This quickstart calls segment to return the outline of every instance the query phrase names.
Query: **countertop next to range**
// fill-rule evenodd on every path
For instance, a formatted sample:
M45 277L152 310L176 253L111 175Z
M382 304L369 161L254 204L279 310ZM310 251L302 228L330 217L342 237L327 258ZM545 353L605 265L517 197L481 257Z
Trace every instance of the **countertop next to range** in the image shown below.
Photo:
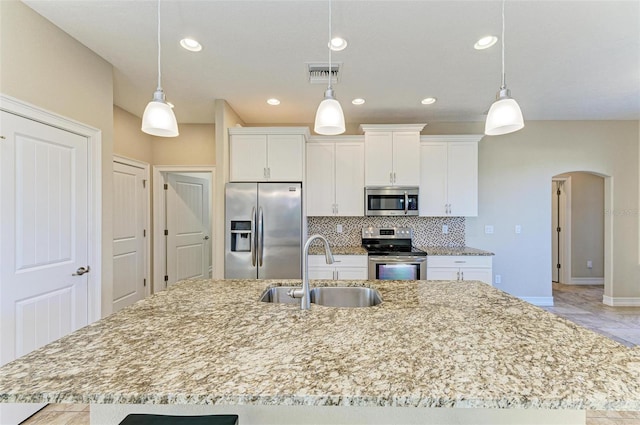
M436 256L492 256L494 253L470 247L454 247L431 246L427 247L418 247L429 255ZM332 253L335 255L367 255L367 251L361 246L331 246ZM312 255L324 255L324 249L321 245L310 247L309 253Z
M299 280L196 280L182 282L88 326L0 368L0 402L47 402L90 403L351 406L380 406L640 410L640 350L628 348L480 282L434 281L312 281L312 285L369 286L378 289L384 301L376 307L343 309L314 305L307 311L301 311L298 305L261 303L258 297L270 286L301 285Z

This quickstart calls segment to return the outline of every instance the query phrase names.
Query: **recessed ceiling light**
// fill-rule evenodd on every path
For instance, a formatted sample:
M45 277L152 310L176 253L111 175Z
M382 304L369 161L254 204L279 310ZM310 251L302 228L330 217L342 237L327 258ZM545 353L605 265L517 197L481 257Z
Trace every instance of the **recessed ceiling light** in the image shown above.
M437 100L436 98L432 97L428 97L423 99L422 98L421 102L423 105L427 105L434 104Z
M189 38L185 38L181 40L180 41L180 45L187 50L194 52L197 52L202 50L202 45L197 41L193 39Z
M347 47L347 43L348 44L346 40L340 37L336 37L332 38L328 45L331 50L335 51L339 51L343 50Z
M280 104L280 101L278 99L274 98L271 98L267 100L267 102L269 105L276 106Z
M361 98L356 98L352 100L352 104L357 105L361 105L365 103L365 99Z
M474 46L475 50L483 50L488 48L492 46L497 42L498 38L495 36L490 35L492 36L487 36L483 37L476 42Z

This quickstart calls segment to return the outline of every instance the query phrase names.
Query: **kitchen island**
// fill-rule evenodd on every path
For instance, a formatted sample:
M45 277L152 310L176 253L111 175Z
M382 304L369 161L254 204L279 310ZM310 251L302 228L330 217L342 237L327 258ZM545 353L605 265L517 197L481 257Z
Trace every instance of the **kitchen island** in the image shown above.
M609 410L640 410L640 353L477 281L312 281L312 286L366 286L378 289L384 302L368 308L335 308L313 305L309 311L300 311L298 304L271 304L257 301L267 287L299 285L300 281L217 280L184 281L0 368L0 402L92 403L92 423L117 423L126 413L135 411L189 413L239 413L242 425L280 423L521 423L584 423L584 409Z

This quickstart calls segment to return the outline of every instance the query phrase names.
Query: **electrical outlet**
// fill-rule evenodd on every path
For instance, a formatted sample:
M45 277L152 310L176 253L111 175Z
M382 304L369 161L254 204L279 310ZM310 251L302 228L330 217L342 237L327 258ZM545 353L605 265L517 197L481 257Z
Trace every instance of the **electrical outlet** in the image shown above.
M522 231L522 226L520 225L515 225L515 232L516 234L520 234Z
M588 269L592 269L593 267L593 265L592 260L587 260L587 267Z
M486 225L485 224L484 229L485 234L493 234L494 232L494 226L492 225Z
M444 234L448 234L448 225L442 225L442 233Z
M495 276L494 280L495 284L501 284L501 275L495 275Z
M343 231L343 226L340 224L339 223L336 227L337 234L338 233L342 233Z

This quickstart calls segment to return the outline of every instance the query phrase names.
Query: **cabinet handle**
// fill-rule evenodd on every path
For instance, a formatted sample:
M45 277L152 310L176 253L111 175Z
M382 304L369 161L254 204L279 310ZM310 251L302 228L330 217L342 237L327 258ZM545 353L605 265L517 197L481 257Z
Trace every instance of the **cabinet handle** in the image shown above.
M267 176L267 168L265 168L267 167L263 168L263 176L266 180Z
M339 272L337 269L335 272L336 277L335 280L339 280L340 279L339 276Z
M335 214L337 215L339 211L339 207L338 204L335 204Z
M461 273L461 280L465 281L464 280L464 272L463 271L459 273Z
M460 279L460 273L458 270L457 275L457 281L461 280Z
M267 177L270 179L271 178L270 173L270 167L267 167Z
M393 183L396 183L396 174L397 173L393 172Z
M390 179L390 182L392 185L393 181L393 174L394 173L390 172L390 177L389 175Z

